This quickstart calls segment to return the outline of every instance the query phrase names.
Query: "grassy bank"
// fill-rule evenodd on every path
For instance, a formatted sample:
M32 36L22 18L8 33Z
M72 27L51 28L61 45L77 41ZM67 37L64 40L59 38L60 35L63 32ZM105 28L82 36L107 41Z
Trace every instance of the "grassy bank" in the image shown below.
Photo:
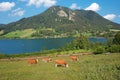
M27 60L17 61L0 61L0 80L119 80L120 78L120 54L118 53L114 53L112 54L107 55L103 54L96 55L90 54L92 55L87 55L79 56L79 61L75 62L71 61L68 56L59 56L57 57L53 56L52 58L52 62L48 63L46 63L42 62L42 58L39 58L39 60L38 64L34 65L28 65L26 61ZM69 65L69 67L68 68L60 67L55 68L54 65L54 60L56 59L62 59L66 60Z
M44 50L40 52L24 53L18 54L9 54L11 55L7 54L1 54L0 52L0 59L9 58L23 57L34 56L54 56L61 55L66 54L64 55L68 54L72 54L81 53L92 52L92 50L78 49L80 50L69 50L69 51L58 49L55 49L51 50Z

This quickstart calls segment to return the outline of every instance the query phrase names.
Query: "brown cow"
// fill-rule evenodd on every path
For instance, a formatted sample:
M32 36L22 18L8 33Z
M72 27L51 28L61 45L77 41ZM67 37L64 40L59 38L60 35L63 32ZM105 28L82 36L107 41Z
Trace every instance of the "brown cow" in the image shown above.
M42 61L47 62L51 62L53 60L49 57L46 57L42 59Z
M29 59L27 60L28 64L37 64L38 63L38 59Z
M66 61L64 60L55 60L55 67L60 66L68 67L68 65Z
M78 57L75 55L71 55L70 58L72 61L78 61Z

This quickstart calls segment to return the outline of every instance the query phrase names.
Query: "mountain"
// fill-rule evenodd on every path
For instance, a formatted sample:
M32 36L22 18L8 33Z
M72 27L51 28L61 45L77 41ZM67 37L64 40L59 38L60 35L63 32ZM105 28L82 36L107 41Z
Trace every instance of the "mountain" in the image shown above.
M108 20L104 18L95 12L90 10L89 11L83 10L72 10L66 7L56 6L52 6L54 7L51 7L42 13L31 17L21 19L18 21L14 22L4 25L0 25L0 31L3 31L4 33L0 35L5 35L11 32L19 30L32 29L34 30L34 34L33 32L32 36L42 37L45 36L54 36L59 35L59 36L63 34L68 36L72 35L76 35L77 33L81 33L85 32L92 33L108 31L111 29L119 29L120 31L120 24L115 23Z
M3 26L5 24L0 24L0 26Z

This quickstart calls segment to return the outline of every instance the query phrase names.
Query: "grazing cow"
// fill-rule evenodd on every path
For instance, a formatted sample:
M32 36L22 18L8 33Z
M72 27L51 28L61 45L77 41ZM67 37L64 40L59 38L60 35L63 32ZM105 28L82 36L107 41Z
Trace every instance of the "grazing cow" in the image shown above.
M29 59L27 60L28 64L37 64L38 63L38 59Z
M75 55L71 55L70 58L72 61L78 61L78 57Z
M53 60L49 57L46 57L42 59L42 61L47 62L51 62Z
M55 60L55 67L60 66L68 67L68 65L66 61L64 60Z

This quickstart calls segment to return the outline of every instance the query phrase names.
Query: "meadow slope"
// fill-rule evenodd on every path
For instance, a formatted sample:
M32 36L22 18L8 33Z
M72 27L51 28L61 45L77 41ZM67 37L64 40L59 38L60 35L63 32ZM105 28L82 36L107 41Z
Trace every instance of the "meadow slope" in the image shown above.
M46 63L42 62L42 58L39 58L39 60L38 64L34 65L31 65L27 64L26 60L16 61L6 61L0 60L0 80L120 80L120 53L112 53L114 54L105 55L107 54L93 55L94 54L89 55L85 55L79 56L79 61L71 61L68 56L64 56L52 57L52 62ZM69 67L68 68L62 67L55 67L54 65L54 61L57 59L61 59L66 60L69 65Z

